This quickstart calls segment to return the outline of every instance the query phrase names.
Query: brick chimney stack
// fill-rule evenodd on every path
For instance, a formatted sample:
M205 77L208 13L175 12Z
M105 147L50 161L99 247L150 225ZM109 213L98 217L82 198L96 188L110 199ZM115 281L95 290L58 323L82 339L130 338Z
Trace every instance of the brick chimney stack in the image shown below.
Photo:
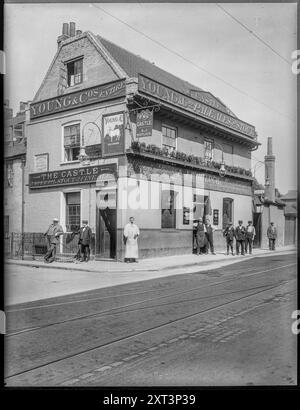
M265 162L265 199L269 200L270 201L275 202L275 156L273 155L272 144L272 137L268 137L267 146L267 154L264 158Z
M80 30L76 30L76 24L75 22L72 22L68 23L63 23L62 30L62 34L57 38L58 48L61 44L61 43L71 37L73 37L82 34L82 31Z

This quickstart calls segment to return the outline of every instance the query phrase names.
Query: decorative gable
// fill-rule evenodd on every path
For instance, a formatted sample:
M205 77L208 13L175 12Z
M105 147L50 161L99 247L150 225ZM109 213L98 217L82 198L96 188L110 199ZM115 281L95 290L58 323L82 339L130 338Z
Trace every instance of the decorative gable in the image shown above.
M58 50L46 75L33 101L35 102L71 93L102 84L105 84L126 77L125 73L102 48L89 32L87 32L60 41ZM70 69L74 71L74 60L75 62L75 73L70 73ZM76 60L78 61L82 60L82 64L76 64ZM83 71L76 74L76 69Z

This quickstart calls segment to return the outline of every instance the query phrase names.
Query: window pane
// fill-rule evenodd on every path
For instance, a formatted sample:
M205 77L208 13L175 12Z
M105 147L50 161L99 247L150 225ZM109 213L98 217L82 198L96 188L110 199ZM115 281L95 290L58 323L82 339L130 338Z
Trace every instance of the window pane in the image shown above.
M66 202L68 205L73 204L80 204L80 192L74 192L70 193L67 193L66 196Z

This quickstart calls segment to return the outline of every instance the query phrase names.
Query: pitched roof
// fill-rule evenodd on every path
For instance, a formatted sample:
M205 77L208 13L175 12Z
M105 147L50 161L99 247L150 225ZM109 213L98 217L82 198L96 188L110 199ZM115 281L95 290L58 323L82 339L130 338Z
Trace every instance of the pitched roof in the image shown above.
M111 55L124 70L129 77L138 77L139 72L140 73L167 86L185 94L190 94L191 89L202 91L202 89L164 70L147 60L117 45L98 35L97 38L104 46Z

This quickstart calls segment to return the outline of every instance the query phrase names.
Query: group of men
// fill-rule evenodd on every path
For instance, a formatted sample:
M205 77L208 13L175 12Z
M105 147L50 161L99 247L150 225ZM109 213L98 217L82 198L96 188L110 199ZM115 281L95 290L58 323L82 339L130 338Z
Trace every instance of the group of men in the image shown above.
M233 244L235 238L236 241L236 255L245 255L249 250L249 254L252 254L253 243L256 233L252 221L248 221L247 227L243 226L243 221L239 219L238 224L235 229L231 220L223 231L223 235L226 239L227 256L230 252L234 256ZM197 255L204 254L208 254L210 249L211 254L215 255L214 249L213 238L214 227L211 224L209 218L204 218L205 222L200 218L195 227L195 235L197 251ZM125 247L125 262L137 262L138 256L138 238L140 234L139 228L134 222L134 218L130 216L129 223L124 227L123 240ZM63 234L63 230L57 218L54 218L52 223L44 234L47 240L47 251L44 257L45 263L50 263L55 260L56 252L56 248L59 243L59 237ZM88 220L82 220L82 226L78 231L73 233L79 235L78 243L79 249L75 258L82 262L88 262L90 258L90 245L92 238L92 231L88 224ZM277 231L272 221L267 231L267 235L269 240L269 250L275 250L275 243L277 236Z
M252 254L253 244L256 234L255 228L253 225L252 221L248 221L248 225L245 227L242 220L238 220L238 224L235 228L230 220L223 231L223 235L226 239L226 246L227 256L230 252L234 255L233 243L235 238L236 244L236 255ZM208 254L210 248L211 253L215 255L213 241L213 233L215 229L212 226L208 218L204 221L199 219L195 229L195 234L197 250L197 255L204 254ZM267 236L269 240L269 250L275 250L275 243L277 236L277 231L272 221L267 231Z
M249 250L249 254L252 254L253 243L256 233L255 228L252 223L252 221L248 221L248 226L246 227L243 226L243 221L239 219L238 223L238 227L234 228L232 222L230 221L224 230L223 234L226 239L227 255L229 255L229 251L231 251L231 254L234 255L233 246L234 237L236 241L236 255L239 255L241 250L241 255L245 255Z
M197 251L197 255L204 254L208 254L210 248L211 253L215 255L214 249L213 238L213 233L215 230L211 224L209 218L206 218L204 223L202 219L199 219L197 224L196 227L195 232Z
M137 239L140 234L138 226L134 222L134 218L130 216L129 222L124 229L123 239L125 246L125 263L137 262L138 256L138 244ZM80 262L88 262L90 259L90 246L92 238L92 231L88 224L88 220L82 220L82 227L77 231L73 232L73 236L78 235L78 251L74 258ZM47 241L47 251L44 257L45 263L50 263L54 261L56 256L56 249L59 242L59 238L64 232L57 218L53 218L53 221L48 228L44 235Z
M54 261L56 256L56 248L59 243L59 237L64 233L62 228L57 218L53 218L53 221L48 228L44 235L47 241L47 251L44 257L45 263L50 263ZM78 246L79 248L75 258L81 262L88 262L90 258L90 245L92 238L92 231L88 224L88 220L82 220L82 227L78 231L74 232L75 235L79 235L78 240Z

